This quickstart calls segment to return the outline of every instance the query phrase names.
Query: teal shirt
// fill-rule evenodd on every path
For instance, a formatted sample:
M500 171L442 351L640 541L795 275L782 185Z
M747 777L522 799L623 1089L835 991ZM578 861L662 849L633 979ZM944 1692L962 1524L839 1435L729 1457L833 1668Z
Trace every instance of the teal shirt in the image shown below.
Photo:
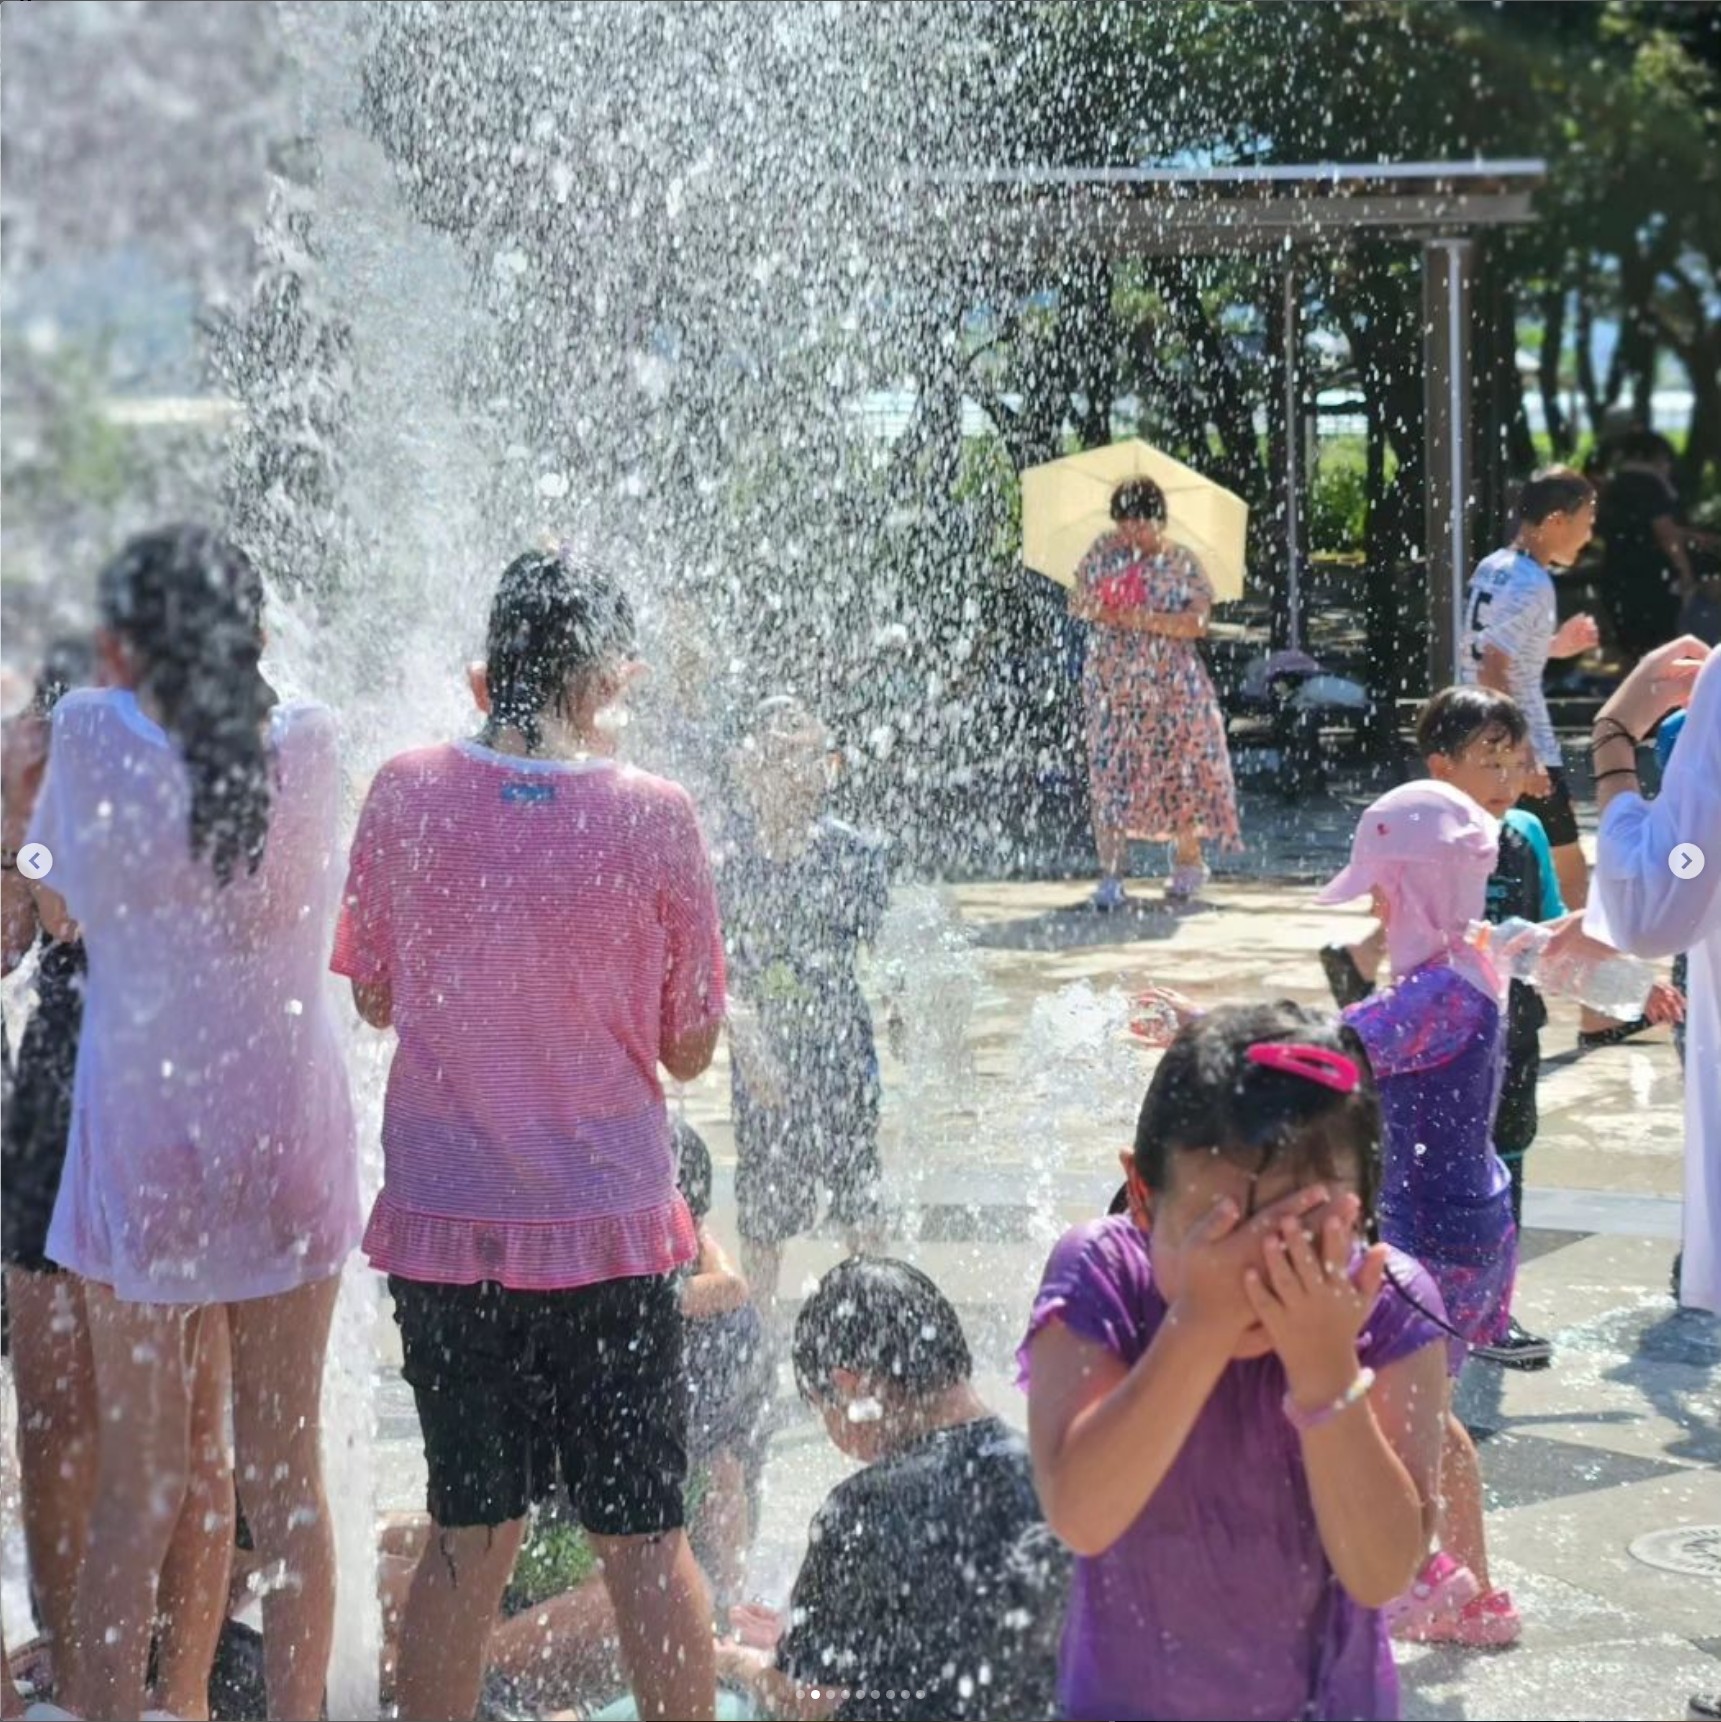
M1548 838L1542 821L1533 813L1514 808L1505 813L1504 822L1518 832L1529 845L1536 858L1541 884L1541 905L1538 919L1545 922L1559 918L1567 912L1561 893Z

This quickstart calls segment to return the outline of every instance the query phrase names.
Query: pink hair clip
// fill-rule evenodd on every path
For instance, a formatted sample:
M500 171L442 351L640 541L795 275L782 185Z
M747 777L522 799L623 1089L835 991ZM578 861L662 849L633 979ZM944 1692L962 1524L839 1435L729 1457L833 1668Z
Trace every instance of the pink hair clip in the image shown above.
M1361 1084L1361 1072L1356 1062L1348 1056L1322 1047L1292 1043L1258 1043L1247 1047L1246 1057L1251 1063L1314 1082L1342 1094L1353 1093Z

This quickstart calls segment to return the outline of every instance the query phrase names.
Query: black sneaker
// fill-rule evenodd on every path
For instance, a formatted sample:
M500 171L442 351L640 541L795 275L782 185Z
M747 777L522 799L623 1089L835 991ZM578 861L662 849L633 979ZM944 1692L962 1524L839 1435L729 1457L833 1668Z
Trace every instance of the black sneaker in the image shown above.
M1361 973L1348 949L1341 945L1333 944L1322 947L1319 958L1331 991L1337 1005L1342 1010L1369 997L1374 989Z
M1721 1693L1693 1694L1688 1700L1687 1717L1702 1722L1721 1722Z
M1553 1354L1551 1342L1524 1329L1515 1318L1510 1318L1506 1337L1496 1344L1473 1347L1473 1355L1504 1367L1528 1371L1542 1370L1550 1366Z

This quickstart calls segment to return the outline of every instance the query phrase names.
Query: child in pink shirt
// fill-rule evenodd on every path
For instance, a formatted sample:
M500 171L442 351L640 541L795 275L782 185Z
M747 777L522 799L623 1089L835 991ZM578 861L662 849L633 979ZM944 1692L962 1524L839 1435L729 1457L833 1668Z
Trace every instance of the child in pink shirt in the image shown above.
M710 1716L715 1686L708 1605L682 1529L686 1462L680 1326L673 1271L696 1254L696 1231L682 1198L658 1066L687 1081L710 1063L725 1009L722 945L711 874L690 799L677 785L617 765L598 716L619 694L634 641L631 609L609 576L559 555L530 553L506 569L490 615L481 736L400 755L378 773L360 819L334 959L368 1022L398 1030L383 1122L384 1180L364 1241L370 1260L388 1273L425 1444L435 1537L417 1571L403 1622L398 1687L402 1715L473 1713L486 1641L533 1504L554 1492L558 1470L602 1560L642 1715Z

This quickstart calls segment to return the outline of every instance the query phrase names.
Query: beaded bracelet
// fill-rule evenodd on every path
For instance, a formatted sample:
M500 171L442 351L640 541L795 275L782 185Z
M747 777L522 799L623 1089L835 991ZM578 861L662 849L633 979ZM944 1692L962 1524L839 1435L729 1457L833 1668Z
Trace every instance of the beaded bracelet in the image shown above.
M1287 1419L1299 1433L1307 1433L1329 1423L1365 1399L1375 1383L1376 1375L1374 1369L1363 1367L1341 1397L1311 1412L1299 1408L1289 1390L1285 1393L1282 1403L1283 1412Z
M1624 741L1635 747L1639 744L1639 738L1626 726L1616 718L1601 715L1592 723L1591 752L1614 741ZM1609 726L1613 733L1597 737L1596 731L1604 725Z

